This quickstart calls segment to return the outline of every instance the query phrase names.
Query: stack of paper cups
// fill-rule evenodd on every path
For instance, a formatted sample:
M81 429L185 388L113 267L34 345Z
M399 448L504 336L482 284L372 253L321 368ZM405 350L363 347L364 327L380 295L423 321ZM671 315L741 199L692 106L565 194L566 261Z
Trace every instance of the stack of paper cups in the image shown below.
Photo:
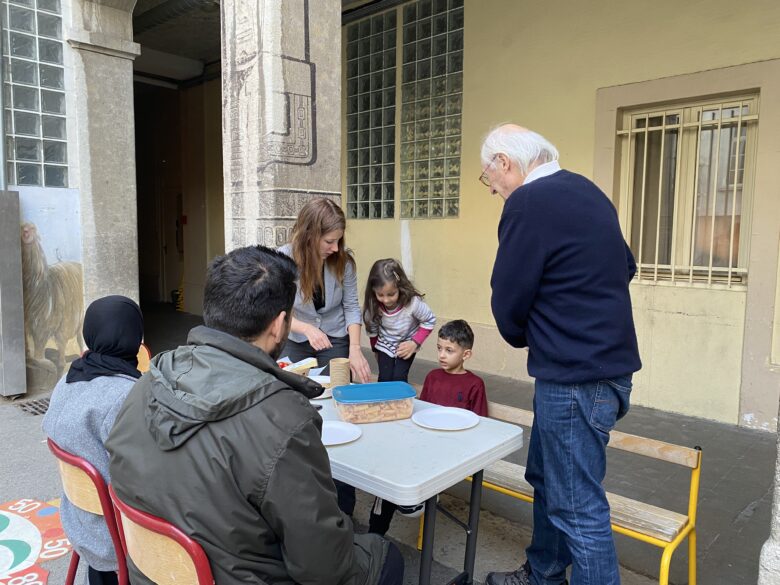
M348 358L335 358L330 360L329 364L330 374L330 386L333 387L351 384L350 383L350 363Z

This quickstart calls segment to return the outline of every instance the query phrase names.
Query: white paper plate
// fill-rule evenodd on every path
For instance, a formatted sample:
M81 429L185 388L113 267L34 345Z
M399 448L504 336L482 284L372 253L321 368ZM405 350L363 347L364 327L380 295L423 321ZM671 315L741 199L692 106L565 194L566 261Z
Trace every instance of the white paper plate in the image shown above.
M476 426L479 422L479 416L472 412L464 409L449 407L441 407L437 408L428 408L414 413L411 420L418 425L429 429L450 431L463 430Z
M325 446L339 445L353 441L359 438L362 434L360 427L354 424L340 421L324 421L322 429L322 441Z
M310 375L309 378L313 380L322 385L330 384L330 376ZM332 388L326 388L322 395L316 397L312 400L316 400L332 398Z

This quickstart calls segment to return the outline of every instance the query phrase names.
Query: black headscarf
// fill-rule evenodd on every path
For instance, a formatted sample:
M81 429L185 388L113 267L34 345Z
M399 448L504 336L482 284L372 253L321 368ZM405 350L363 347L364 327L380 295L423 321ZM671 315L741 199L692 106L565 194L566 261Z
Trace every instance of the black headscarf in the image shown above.
M137 356L143 337L143 318L139 306L132 300L124 296L112 295L93 301L86 310L83 328L83 335L88 349L83 356L72 363L65 382L91 381L96 377L122 374L138 378L142 375L137 368Z

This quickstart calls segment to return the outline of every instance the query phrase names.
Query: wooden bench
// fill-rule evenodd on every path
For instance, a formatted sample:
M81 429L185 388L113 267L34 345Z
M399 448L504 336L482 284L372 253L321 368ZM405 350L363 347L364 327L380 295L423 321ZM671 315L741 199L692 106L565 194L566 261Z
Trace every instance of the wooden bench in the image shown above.
M656 546L663 550L661 561L659 579L660 585L668 585L671 559L674 552L684 539L688 537L689 559L689 585L696 585L696 518L701 462L701 449L689 448L612 430L608 447L683 466L691 470L690 485L687 514L679 513L619 495L607 492L611 513L612 528L616 532ZM499 461L484 470L483 483L484 487L527 502L533 502L533 487L524 479L525 467L505 461ZM533 425L533 412L493 402L488 402L488 417L529 428Z

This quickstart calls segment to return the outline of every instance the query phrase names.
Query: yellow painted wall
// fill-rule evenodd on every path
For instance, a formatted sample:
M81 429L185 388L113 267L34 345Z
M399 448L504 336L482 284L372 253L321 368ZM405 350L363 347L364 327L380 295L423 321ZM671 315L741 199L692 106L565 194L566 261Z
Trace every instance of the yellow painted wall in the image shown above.
M773 0L754 0L736 4L722 0L703 2L628 2L608 1L543 3L514 0L466 0L461 210L459 219L407 221L415 283L421 288L440 319L465 318L476 328L477 340L472 368L525 378L525 351L510 350L497 336L489 305L489 278L496 247L496 228L502 205L476 180L481 171L479 154L482 138L493 125L510 120L539 131L559 147L563 167L593 177L596 89L780 57L780 3ZM742 342L745 308L745 293L633 284L632 291L644 368L636 379L635 403L734 423L738 422ZM349 221L347 237L356 254L361 280L375 258L402 255L402 221ZM431 358L434 343L426 343L420 357Z
M184 227L184 310L197 315L202 314L203 291L207 265L214 256L224 253L224 235L222 173L221 112L221 82L219 78L180 92L182 119L181 146L182 150L183 202L184 213L187 217L187 223Z
M644 367L635 376L631 402L695 416L701 416L734 424L738 424L742 341L746 295L745 291L713 290L666 285L652 285L632 284L631 291L639 346Z
M205 176L207 215L207 252L206 261L209 262L216 256L224 254L225 249L224 226L224 202L222 156L222 125L221 110L222 106L221 79L217 78L204 84L204 110L205 124L204 128L205 152L205 164L204 168Z

